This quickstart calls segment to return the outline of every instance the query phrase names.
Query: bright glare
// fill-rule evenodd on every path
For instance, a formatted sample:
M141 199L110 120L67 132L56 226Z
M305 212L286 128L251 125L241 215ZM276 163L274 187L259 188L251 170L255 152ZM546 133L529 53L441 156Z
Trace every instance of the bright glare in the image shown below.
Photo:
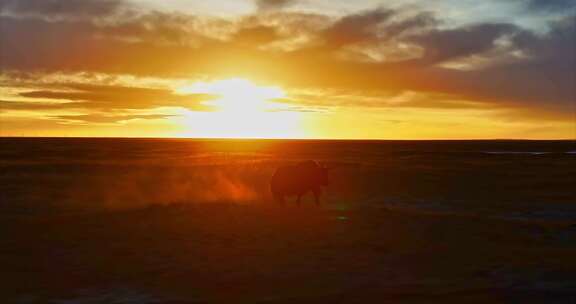
M248 80L240 78L231 78L233 79L220 80L212 82L199 82L186 86L178 88L176 92L183 95L188 94L209 94L218 96L218 98L204 103L207 105L213 106L219 111L224 111L240 113L255 112L278 109L283 105L273 102L273 99L285 98L286 94L281 88L272 86L259 86Z
M195 94L209 94L217 97L203 104L214 107L215 111L211 112L199 112L184 110L179 113L180 117L179 124L187 129L181 136L204 137L239 138L291 138L303 136L300 124L301 113L288 110L289 106L272 100L288 97L280 87L270 86L259 86L249 80L240 78L233 78L208 82L199 82L178 88L175 92L182 95Z

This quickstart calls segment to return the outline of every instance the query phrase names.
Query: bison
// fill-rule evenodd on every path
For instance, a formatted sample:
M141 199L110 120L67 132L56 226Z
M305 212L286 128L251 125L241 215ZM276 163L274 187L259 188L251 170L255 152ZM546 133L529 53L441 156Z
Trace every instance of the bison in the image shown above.
M276 202L284 203L284 197L296 195L297 197L297 203L300 204L302 196L311 191L314 195L316 205L320 204L321 186L328 186L328 168L319 165L317 162L309 160L310 161L304 161L291 165L287 165L279 167L271 178L270 187L272 194Z

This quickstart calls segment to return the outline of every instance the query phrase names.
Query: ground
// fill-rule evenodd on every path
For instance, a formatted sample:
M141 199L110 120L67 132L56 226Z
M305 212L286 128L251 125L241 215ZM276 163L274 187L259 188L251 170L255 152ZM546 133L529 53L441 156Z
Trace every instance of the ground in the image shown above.
M150 207L145 209L83 214L68 214L48 216L9 216L1 220L0 260L2 264L2 286L0 296L10 303L178 303L427 303L568 303L576 299L576 240L559 237L571 228L569 223L517 220L431 212L413 212L372 208L337 210L328 206L318 207L275 206L265 203L248 205L226 204L192 204Z

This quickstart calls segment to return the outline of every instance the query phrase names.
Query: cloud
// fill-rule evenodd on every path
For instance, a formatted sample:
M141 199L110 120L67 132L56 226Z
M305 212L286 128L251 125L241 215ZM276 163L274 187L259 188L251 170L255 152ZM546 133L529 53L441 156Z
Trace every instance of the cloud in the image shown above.
M124 6L123 1L119 0L31 0L0 0L0 15L33 16L49 18L93 18L107 16L114 14L121 10Z
M384 27L380 28L380 35L386 39L390 39L399 36L408 32L417 31L422 31L437 26L439 22L435 15L429 12L420 12L413 16L407 17L398 21L389 23Z
M256 0L255 2L257 7L259 11L268 11L281 9L293 4L298 1L294 0Z
M396 11L390 9L380 8L373 10L366 11L359 13L345 16L340 19L322 33L322 37L329 46L337 48L346 45L362 42L371 41L378 38L377 26L395 15Z
M531 10L535 11L558 12L574 9L576 8L576 1L572 0L526 0L526 6Z
M514 33L518 31L517 27L513 25L505 23L486 23L484 24L478 24L454 29L442 30L437 30L423 33L409 39L424 49L423 55L418 61L424 64L434 64L454 59L485 52L493 48L497 39Z
M159 15L154 14L126 20L116 23L97 24L83 20L67 20L51 21L35 18L18 18L7 16L0 16L0 70L22 70L69 71L98 71L108 73L148 74L152 75L176 73L184 68L188 71L189 66L208 59L196 56L197 60L189 54L205 52L204 56L212 53L210 49L198 49L197 44L204 43L211 46L220 46L220 42L204 35L194 28L195 20L194 16L183 17Z
M97 85L75 84L68 84L55 86L47 90L36 90L23 92L19 94L22 97L44 100L49 100L72 101L64 103L42 103L22 102L18 103L4 101L0 105L14 109L46 108L45 109L81 108L88 109L143 109L159 107L182 107L197 111L208 111L213 110L208 106L206 106L201 102L215 98L206 94L175 95L172 91L164 89L139 88L129 87Z
M274 27L266 26L256 26L252 27L242 28L235 33L231 39L233 42L238 43L244 46L253 47L267 44L273 42L279 38L277 31Z
M352 91L346 92L327 92L303 93L295 94L292 98L283 102L296 105L303 105L322 108L327 106L334 107L384 108L404 108L427 109L488 109L493 107L486 103L457 99L450 95L442 94L425 94L413 91L406 91L397 93L393 92L364 92L360 93Z
M66 122L76 123L103 124L111 124L120 123L132 120L149 120L164 119L175 116L174 115L152 114L145 114L123 115L97 114L86 114L84 115L60 115L50 116L49 118L58 120Z
M63 102L65 103L57 102L32 102L14 101L0 100L0 110L23 110L27 111L46 110L51 110L74 109L80 109L85 108L86 104L82 102Z
M541 34L536 34L512 24L492 23L469 25L451 29L435 29L408 36L404 39L415 44L423 50L423 54L420 58L391 63L383 62L337 62L327 57L317 56L311 65L324 72L315 74L311 71L294 82L300 85L355 88L360 91L373 90L396 91L409 90L437 94L445 94L462 99L479 101L497 106L538 108L559 113L576 113L576 70L576 21L575 16L569 16L552 23L548 32ZM513 52L521 55L512 61L503 61L477 69L463 70L442 67L438 64L452 60L483 54L494 50L499 41L508 44L506 55Z
M152 11L119 19L109 23L98 24L93 30L96 36L100 39L111 39L132 42L143 42L168 45L195 46L213 39L207 30L203 32L203 30L214 27L213 22L219 27L225 29L226 22L215 18L212 20L204 20L198 16L176 13L169 13Z
M517 25L506 23L479 23L447 26L439 15L416 10L381 8L350 14L339 17L278 11L248 16L237 21L173 13L143 12L128 18L105 22L68 18L53 20L37 17L41 14L62 16L74 10L88 12L79 15L103 17L116 14L121 4L110 0L109 9L100 8L91 1L81 1L91 8L75 8L80 2L66 7L65 12L24 1L18 9L10 8L12 13L0 15L0 72L16 71L31 72L94 72L161 77L216 77L241 76L278 82L287 86L333 88L360 91L382 91L394 94L410 91L447 96L455 100L471 100L499 106L535 107L560 112L573 111L576 99L574 91L576 56L575 16L564 17L550 24L548 32L534 33ZM141 109L162 106L182 106L202 110L201 101L210 96L176 96L167 90L119 88L117 92L108 87L51 87L24 92L22 96L39 100L49 98L69 101L76 106L78 102L89 109L108 108ZM463 70L447 67L446 63L492 54L493 63ZM294 48L265 48L292 37L300 40ZM261 1L264 6L281 7L293 1ZM400 53L392 60L382 54L391 49ZM359 52L364 56L342 56L342 52ZM429 103L438 107L450 107L454 104ZM512 56L515 60L503 60L498 56Z

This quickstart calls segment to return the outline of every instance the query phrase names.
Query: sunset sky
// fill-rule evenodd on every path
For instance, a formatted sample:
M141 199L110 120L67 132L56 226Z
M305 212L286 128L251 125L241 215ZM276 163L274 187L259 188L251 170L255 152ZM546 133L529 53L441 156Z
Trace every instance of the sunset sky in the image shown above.
M456 139L503 138L548 139L576 138L576 0L437 0L354 0L14 0L0 0L0 136L217 137L391 139Z

